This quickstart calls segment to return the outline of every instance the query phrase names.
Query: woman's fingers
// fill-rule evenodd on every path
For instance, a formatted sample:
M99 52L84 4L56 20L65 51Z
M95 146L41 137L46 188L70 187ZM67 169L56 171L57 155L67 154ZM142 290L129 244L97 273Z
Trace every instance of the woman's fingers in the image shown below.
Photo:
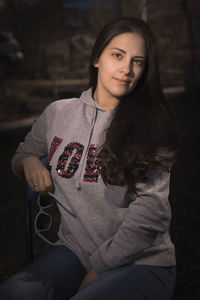
M23 163L25 177L28 184L31 189L32 190L36 192L40 192L44 193L51 190L53 186L52 187L52 182L51 178L50 173L43 165L40 160L37 157L31 156L24 158Z
M39 183L33 183L32 185L34 190L40 189L38 188L40 187Z
M52 190L53 186L52 187L52 182L51 178L50 173L44 166L42 170L42 175L41 173L38 179L38 186L36 186L36 189L43 193L47 192L51 190Z
M53 186L52 187L52 182L50 174L48 170L44 167L40 170L40 172L35 175L31 178L31 189L35 191L44 193L48 191L52 190Z
M50 174L49 170L46 169L45 171L46 173L43 179L44 179L44 184L46 191L52 191L53 187L53 185Z

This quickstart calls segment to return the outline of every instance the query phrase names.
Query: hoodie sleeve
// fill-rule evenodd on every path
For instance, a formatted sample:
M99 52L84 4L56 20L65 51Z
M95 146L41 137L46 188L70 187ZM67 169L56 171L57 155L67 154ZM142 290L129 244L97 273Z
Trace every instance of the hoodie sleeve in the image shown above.
M153 244L158 234L164 234L168 229L171 216L171 212L168 200L170 174L167 172L164 173L160 172L151 172L148 183L142 184L139 185L140 190L137 196L133 197L133 201L131 203L127 214L124 220L114 235L99 246L99 247L90 257L91 264L96 272L100 274L106 271L132 262L138 258L142 252Z
M19 176L16 172L14 166L16 160L23 156L32 155L39 157L39 158L43 156L47 155L48 151L47 138L47 134L49 130L53 117L52 104L50 104L44 111L41 115L37 121L35 121L30 132L29 132L25 138L24 142L21 142L18 147L12 159L11 166L13 171L15 175Z

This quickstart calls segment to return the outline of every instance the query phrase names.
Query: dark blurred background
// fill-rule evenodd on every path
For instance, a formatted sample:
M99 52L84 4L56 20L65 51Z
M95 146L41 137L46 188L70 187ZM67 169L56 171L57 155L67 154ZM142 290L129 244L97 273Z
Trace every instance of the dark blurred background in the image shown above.
M175 116L180 142L180 151L173 169L171 178L170 201L172 208L172 221L171 230L173 240L176 246L177 266L177 283L173 299L191 299L196 300L200 299L200 224L199 220L200 210L200 138L200 36L199 32L200 22L200 0L192 0L95 0L0 0L0 143L0 161L1 165L0 184L0 282L4 280L21 268L27 263L24 236L24 207L25 193L24 182L13 175L10 169L10 161L14 151L19 143L30 129L32 124L46 106L54 100L74 96L87 86L87 71L90 52L96 36L101 27L108 21L118 16L134 16L142 18L148 21L156 36L162 84L166 97ZM34 236L35 257L45 245Z

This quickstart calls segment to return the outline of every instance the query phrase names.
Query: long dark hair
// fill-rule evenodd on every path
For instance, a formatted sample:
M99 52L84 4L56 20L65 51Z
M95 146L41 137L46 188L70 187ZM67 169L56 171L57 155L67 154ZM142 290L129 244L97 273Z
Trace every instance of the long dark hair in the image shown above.
M170 112L161 87L160 79L156 56L154 35L146 22L140 19L132 17L121 17L110 22L100 31L92 51L89 67L89 85L95 90L97 85L98 71L93 64L97 61L104 49L114 37L120 34L129 32L138 33L142 36L145 42L146 52L146 61L143 73L134 90L127 96L120 100L114 116L106 133L105 141L101 148L100 156L103 160L102 176L105 182L111 183L118 182L110 178L119 178L118 183L126 183L130 192L137 192L137 183L145 181L149 170L154 167L158 167L168 171L173 163L176 146L176 137Z

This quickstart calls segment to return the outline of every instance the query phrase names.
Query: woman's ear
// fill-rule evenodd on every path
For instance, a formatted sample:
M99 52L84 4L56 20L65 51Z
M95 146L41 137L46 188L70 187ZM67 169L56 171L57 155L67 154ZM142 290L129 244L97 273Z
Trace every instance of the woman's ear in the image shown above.
M93 65L94 67L98 68L99 67L98 60L94 62Z

